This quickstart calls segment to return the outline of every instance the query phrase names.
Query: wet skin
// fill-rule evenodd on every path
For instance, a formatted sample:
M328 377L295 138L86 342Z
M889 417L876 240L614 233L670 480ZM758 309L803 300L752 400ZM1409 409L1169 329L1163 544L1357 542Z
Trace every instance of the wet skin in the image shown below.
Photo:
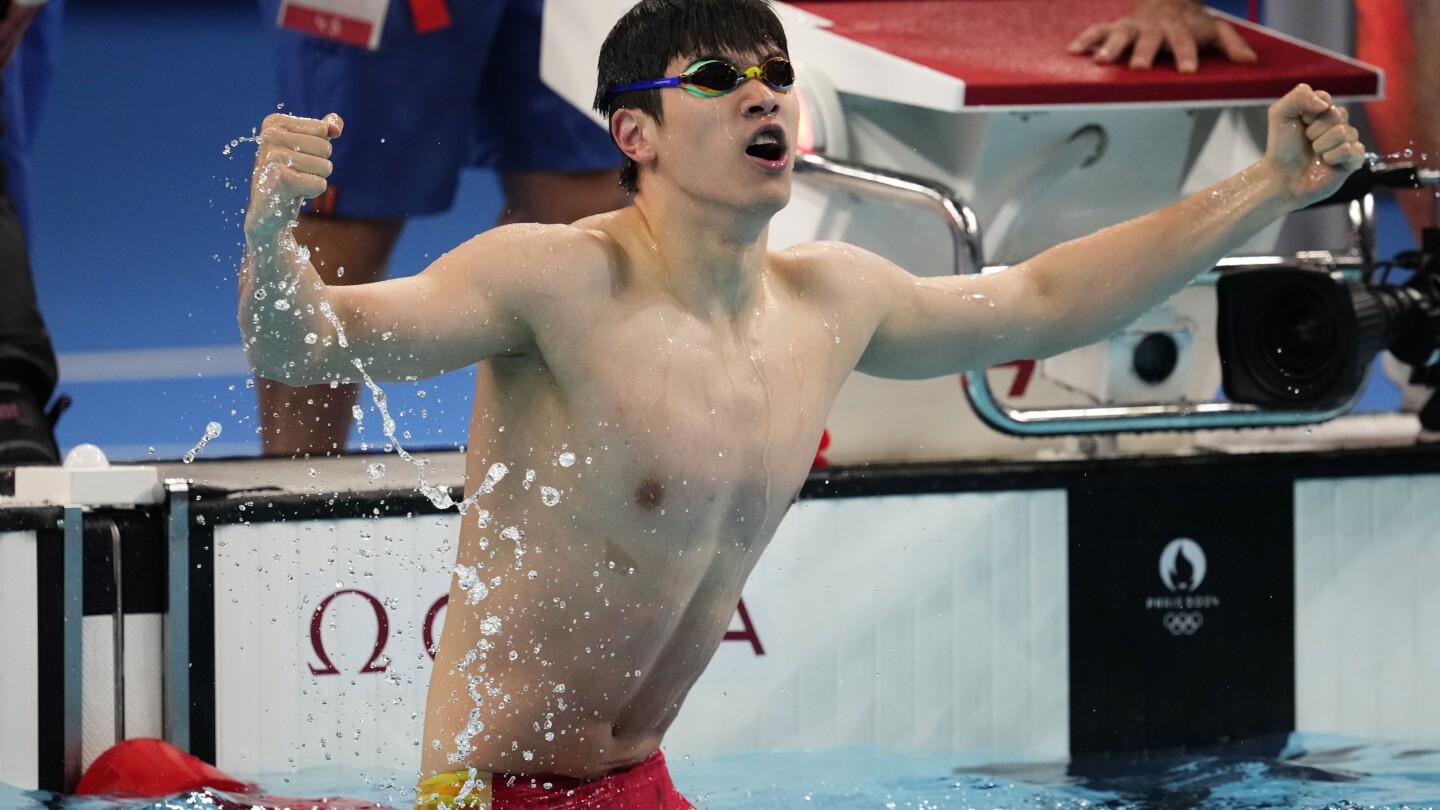
M776 257L766 275L763 305L734 319L703 317L685 309L647 273L622 264L588 290L555 305L557 329L546 329L540 352L488 361L480 369L468 461L470 482L483 480L492 462L506 463L512 474L478 504L491 512L488 528L464 519L458 563L503 578L476 607L465 607L465 592L454 584L431 689L423 769L455 769L447 761L475 703L468 694L471 677L510 696L508 705L488 698L469 763L490 771L531 770L590 776L643 759L656 748L690 688L721 641L747 577L805 479L837 388L855 362L862 340L835 342L834 310L828 319L805 299L803 273L795 257ZM498 644L485 654L486 672L458 665L483 638ZM523 528L524 562L516 566L515 543L497 539L506 525ZM484 637L479 623L489 615L501 617L504 632ZM541 484L562 490L559 504L547 508L539 496ZM601 225L625 236L622 213ZM538 471L528 492L519 481L525 469ZM575 452L575 466L559 466L561 452Z
M725 97L705 99L675 89L662 92L664 125L636 111L617 111L610 124L619 146L642 167L634 206L567 226L512 226L481 234L414 277L327 290L288 231L299 199L324 192L330 138L340 135L341 122L271 116L262 133L246 224L247 250L241 277L241 326L252 363L266 376L305 384L353 377L356 357L376 380L416 379L480 363L467 454L467 487L473 492L496 462L512 471L478 506L490 512L483 527L473 511L464 516L447 614L431 684L422 747L421 776L463 769L593 776L640 761L653 752L722 638L748 576L806 476L834 397L851 370L905 379L940 376L1015 359L1044 357L1102 338L1162 300L1278 216L1329 194L1359 163L1364 149L1330 98L1301 85L1271 108L1271 142L1265 158L1241 174L1166 209L1055 248L999 274L918 279L879 257L841 244L812 244L778 252L765 250L769 219L789 201L797 101L752 79ZM334 331L317 311L323 297L343 323L351 346L307 346L303 335ZM781 134L789 159L778 164L745 151L765 127ZM253 303L257 287L293 301L283 312ZM721 54L740 66L758 64L770 53ZM540 487L560 490L559 503L546 505ZM668 76L694 61L678 59Z
M726 632L745 580L804 481L835 393L865 344L860 335L836 342L842 315L843 301L826 302L823 282L798 252L757 256L759 271L723 279L728 295L712 294L713 279L688 285L667 267L642 205L542 235L564 258L548 253L540 274L564 277L525 320L543 325L527 347L481 364L469 444L468 481L482 481L492 462L506 463L513 475L479 504L491 512L489 527L464 520L458 563L502 578L479 605L463 608L466 593L455 583L431 687L422 771L452 770L459 736L462 762L490 772L538 771L590 777L640 761L653 752ZM673 184L694 191L672 204L690 206L739 231L721 237L748 245L789 198L789 154L782 170L746 155L744 145L756 128L774 122L794 140L794 98L749 83L723 99L697 99L681 92L665 92L664 142L687 152L661 151L667 164L688 158ZM504 526L521 527L525 557L517 568L514 542L496 541ZM471 682L480 684L482 731L465 740L475 704ZM537 494L541 484L563 491L558 505L545 507ZM489 615L500 617L503 631L486 637L481 624ZM527 468L538 471L529 492L517 480ZM465 664L471 650L487 641L497 645ZM562 451L576 454L574 467L557 463Z

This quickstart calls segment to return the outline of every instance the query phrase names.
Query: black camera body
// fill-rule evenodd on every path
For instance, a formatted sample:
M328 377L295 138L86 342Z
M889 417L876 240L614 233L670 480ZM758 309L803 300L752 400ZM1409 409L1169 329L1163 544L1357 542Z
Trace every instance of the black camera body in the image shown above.
M1347 278L1344 274L1302 265L1241 267L1224 270L1216 287L1219 307L1218 336L1224 391L1229 400L1270 409L1322 411L1345 407L1358 397L1376 353L1387 349L1414 369L1416 381L1433 381L1440 362L1440 229L1427 229L1421 250L1402 255L1386 265L1411 269L1413 275L1402 284L1391 285L1375 281L1375 268L1367 268L1363 279Z

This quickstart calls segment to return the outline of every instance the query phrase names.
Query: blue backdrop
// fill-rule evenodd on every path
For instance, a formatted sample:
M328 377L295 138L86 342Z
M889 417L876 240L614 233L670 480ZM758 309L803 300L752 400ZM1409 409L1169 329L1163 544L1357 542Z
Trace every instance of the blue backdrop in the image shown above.
M33 157L32 256L41 304L61 356L61 390L75 399L58 432L62 446L94 442L115 459L178 458L198 443L210 421L220 423L224 433L205 448L206 457L256 453L254 392L249 388L235 318L236 275L242 245L241 222L254 146L243 141L275 106L258 11L250 0L69 0L63 25L60 59ZM491 225L500 205L493 175L472 171L462 184L459 203L446 215L411 220L391 265L399 274L416 272L438 254ZM422 384L386 386L392 407L415 447L454 447L463 442L474 373L462 372ZM1392 206L1386 206L1382 248L1391 253L1410 241ZM1396 394L1383 382L1364 403L1368 409L1393 409ZM1243 15L1244 1L1216 4Z

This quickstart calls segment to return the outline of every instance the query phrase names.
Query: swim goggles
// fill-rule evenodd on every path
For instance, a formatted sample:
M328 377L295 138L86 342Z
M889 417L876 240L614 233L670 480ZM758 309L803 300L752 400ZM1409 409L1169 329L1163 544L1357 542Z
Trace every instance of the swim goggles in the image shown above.
M615 86L607 94L612 96L627 92L675 87L680 87L693 95L701 97L719 97L734 91L747 79L754 78L759 79L772 89L779 92L787 92L792 89L795 81L794 69L789 60L782 56L775 56L761 64L743 70L724 60L712 59L701 60L693 64L683 73L678 76L647 80Z

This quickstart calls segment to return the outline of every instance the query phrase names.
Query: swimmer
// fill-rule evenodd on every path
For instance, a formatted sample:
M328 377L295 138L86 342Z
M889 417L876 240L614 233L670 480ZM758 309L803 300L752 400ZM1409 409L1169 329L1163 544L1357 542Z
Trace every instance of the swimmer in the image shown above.
M355 358L375 380L416 380L478 363L477 387L467 444L467 489L476 489L496 462L514 471L481 501L488 520L463 519L449 608L431 679L420 765L421 804L506 807L518 790L583 797L603 807L688 807L671 786L658 750L665 733L723 638L747 578L807 477L832 401L852 370L896 379L933 377L1054 354L1104 338L1168 297L1271 221L1331 193L1364 159L1356 133L1326 93L1301 85L1272 105L1266 155L1241 173L1166 209L1057 247L998 274L919 278L870 253L843 243L816 243L773 252L766 248L770 220L790 200L799 110L784 30L764 0L643 0L613 27L600 54L597 103L625 160L621 181L635 193L633 206L566 225L508 225L471 238L413 277L327 289L291 232L299 203L326 190L331 139L342 137L343 121L270 115L262 126L247 218L239 319L251 362L262 375L319 383L357 377ZM306 336L335 334L321 301L343 327L349 346ZM538 485L548 481L562 496L542 503ZM522 470L539 470L534 490L517 481Z

